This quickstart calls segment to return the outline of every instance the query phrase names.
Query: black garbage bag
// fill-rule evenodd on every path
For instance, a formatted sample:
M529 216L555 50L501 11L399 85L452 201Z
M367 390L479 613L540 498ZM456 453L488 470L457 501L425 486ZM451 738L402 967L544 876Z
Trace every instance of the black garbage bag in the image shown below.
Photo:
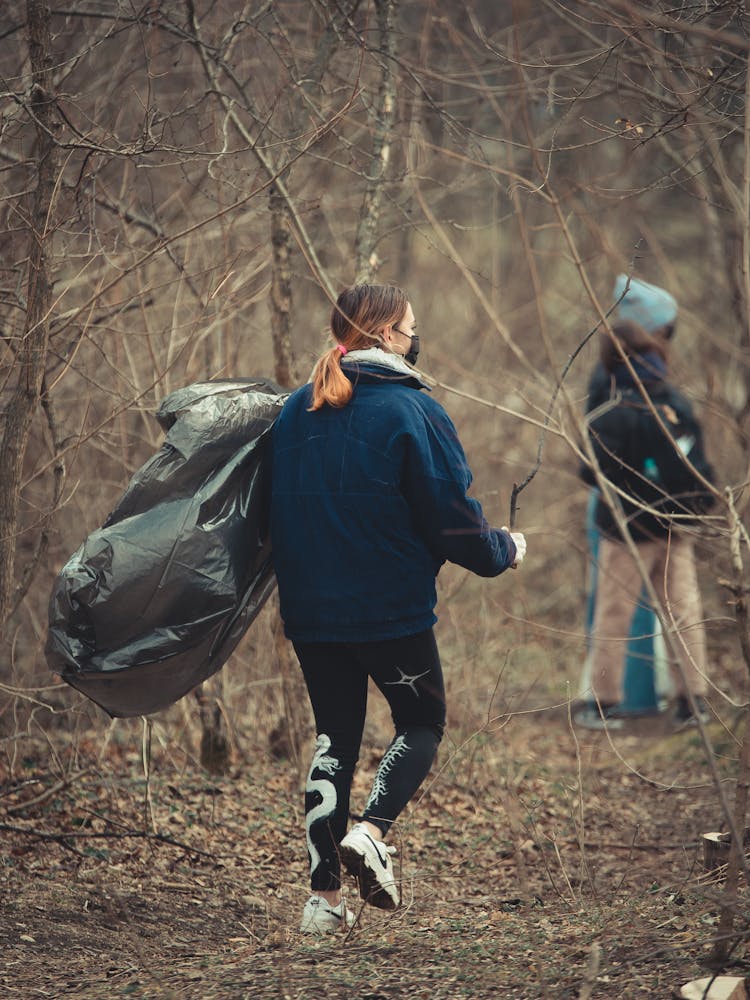
M268 527L270 488L270 430L287 397L275 384L262 378L198 383L171 393L162 403L155 417L167 432L163 446L134 476L118 504L100 529L91 533L59 573L51 594L46 654L49 667L114 717L145 715L166 708L221 668L275 587Z

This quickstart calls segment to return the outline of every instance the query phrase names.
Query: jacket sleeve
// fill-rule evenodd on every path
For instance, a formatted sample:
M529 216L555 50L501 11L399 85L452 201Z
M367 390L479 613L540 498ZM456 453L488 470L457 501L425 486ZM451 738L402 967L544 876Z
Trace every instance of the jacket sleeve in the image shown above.
M515 544L508 532L490 526L484 516L480 502L466 495L473 478L455 429L447 413L434 401L410 427L406 435L401 481L401 488L412 512L415 529L438 561L450 561L466 568L480 576L489 577L497 576L513 564L516 554Z

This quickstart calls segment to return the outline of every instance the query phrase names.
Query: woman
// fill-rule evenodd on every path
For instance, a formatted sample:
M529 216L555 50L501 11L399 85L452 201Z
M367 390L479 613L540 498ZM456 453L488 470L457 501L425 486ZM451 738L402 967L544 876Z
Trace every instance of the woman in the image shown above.
M271 532L282 619L305 676L318 734L304 799L312 894L303 911L301 931L324 935L353 920L341 897L340 863L358 879L360 896L373 906L393 910L400 902L390 857L396 850L383 839L430 770L445 724L445 700L442 673L434 636L437 573L446 559L489 578L521 563L527 546L521 533L491 528L478 502L465 496L472 477L452 422L411 367L418 353L415 316L404 292L392 286L358 285L341 292L331 317L334 345L316 363L311 382L291 394L274 427ZM360 821L346 835L351 783L360 748L370 676L389 703L396 734L381 760Z
M667 679L656 645L657 620L644 589L636 606L630 626L623 670L623 700L617 709L625 716L659 712L659 695L664 693ZM667 290L621 272L615 279L612 298L616 304L616 319L636 322L654 337L671 343L674 335L679 305ZM586 513L586 530L590 556L585 613L587 635L590 636L594 615L599 537L596 518L597 507L601 501L598 488L594 487L590 493ZM610 398L612 376L599 359L590 377L586 410L588 414ZM590 683L590 658L587 654L581 686L586 690Z
M708 719L704 701L706 690L706 647L692 536L686 529L695 518L709 509L714 499L702 480L712 483L713 473L704 456L701 429L686 398L667 382L667 341L632 321L622 321L613 325L612 334L602 333L602 361L612 383L611 401L591 413L589 427L594 456L603 475L616 487L616 506L634 542L654 589L674 619L682 670L670 663L677 696L676 719L680 724L695 723L694 705L702 719ZM593 699L575 719L579 724L592 728L618 724L617 715L623 695L623 653L634 609L638 604L642 583L638 564L625 541L613 509L601 498L596 509L596 524L601 536L598 558L597 590L591 641ZM581 473L586 483L596 484L593 468L584 466Z

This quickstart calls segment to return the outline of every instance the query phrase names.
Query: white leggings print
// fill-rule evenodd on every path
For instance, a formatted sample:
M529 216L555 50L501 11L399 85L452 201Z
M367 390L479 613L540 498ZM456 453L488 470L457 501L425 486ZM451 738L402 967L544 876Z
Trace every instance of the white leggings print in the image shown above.
M384 681L384 685L391 686L402 685L408 687L417 699L419 696L419 692L416 686L416 682L422 678L429 675L430 671L426 670L421 673L412 675L407 674L400 666L395 666L401 676L395 681Z
M332 740L322 732L317 738L313 757L306 784L306 791L310 794L317 792L321 797L321 802L306 814L306 839L310 857L311 875L320 864L321 857L311 837L311 828L314 823L323 819L330 819L336 811L337 801L337 794L335 786L329 779L312 777L315 771L322 772L332 776L340 767L339 761L334 757L327 755Z
M410 748L406 743L403 735L399 735L391 744L381 760L374 778L372 789L365 808L366 812L376 805L387 792L387 778L396 761L406 753Z

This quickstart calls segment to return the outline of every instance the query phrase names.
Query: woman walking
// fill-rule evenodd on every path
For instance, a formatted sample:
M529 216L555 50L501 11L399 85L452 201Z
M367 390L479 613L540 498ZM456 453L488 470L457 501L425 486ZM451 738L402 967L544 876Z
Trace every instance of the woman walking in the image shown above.
M324 935L352 922L341 896L341 865L358 879L360 896L375 908L394 909L400 903L391 857L396 848L384 841L391 827L430 770L445 724L444 682L434 635L437 572L446 559L488 578L521 563L527 546L523 534L490 527L478 502L466 496L472 477L455 429L445 410L423 390L427 388L412 368L419 349L414 312L404 292L393 286L358 285L341 292L330 320L334 346L317 361L311 382L292 394L274 426L271 534L285 634L293 643L307 685L318 734L304 797L312 894L304 908L301 931ZM396 733L379 763L370 795L358 821L347 835L351 785L364 727L369 677L388 701Z

